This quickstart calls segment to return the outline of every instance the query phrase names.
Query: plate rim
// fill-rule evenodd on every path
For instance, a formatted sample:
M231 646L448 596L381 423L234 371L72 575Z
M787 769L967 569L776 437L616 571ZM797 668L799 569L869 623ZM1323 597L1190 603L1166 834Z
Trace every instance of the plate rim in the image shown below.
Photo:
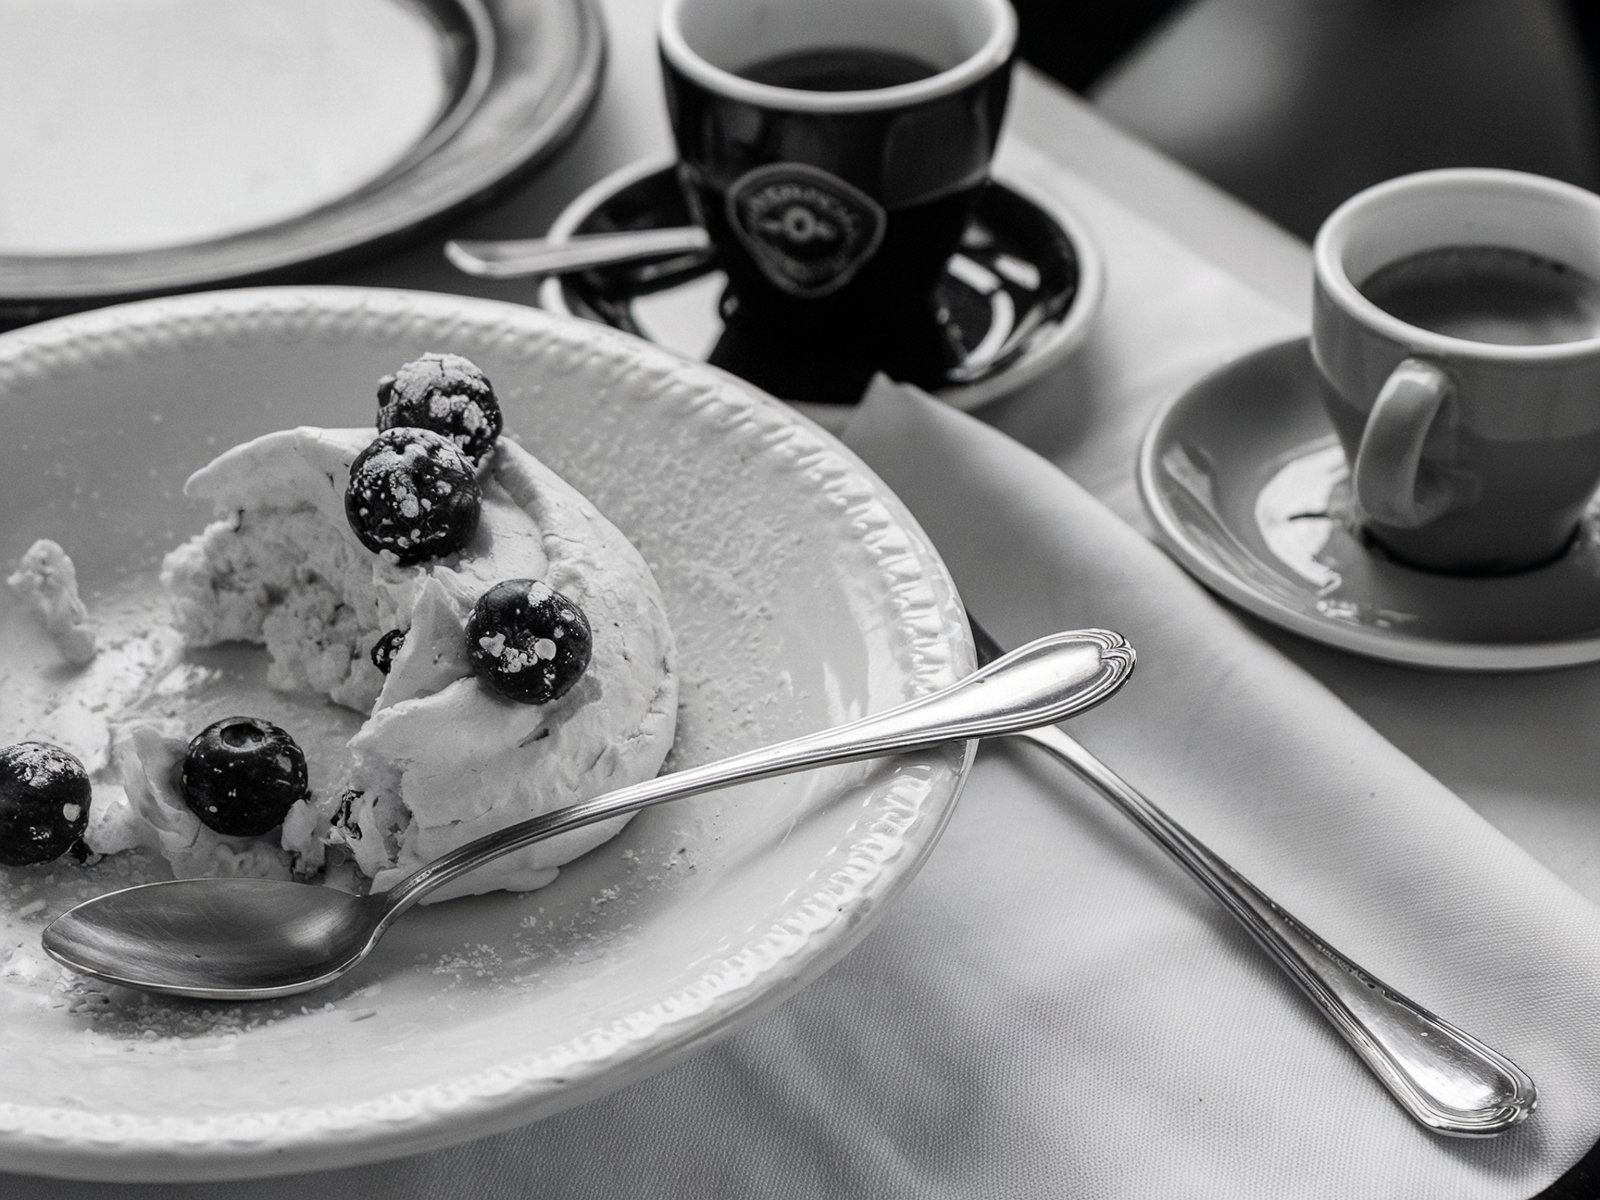
M905 816L897 830L864 834L856 849L873 842L872 864L844 860L817 885L835 890L808 923L790 920L743 945L762 949L708 995L691 987L655 1005L654 1024L614 1035L600 1053L565 1053L558 1076L549 1073L550 1049L444 1085L424 1086L357 1103L247 1114L224 1135L216 1125L172 1118L86 1116L82 1110L0 1103L0 1170L125 1183L236 1180L367 1164L439 1148L521 1127L667 1068L791 996L851 950L914 877L942 835L971 771L977 743L922 753L928 772L900 772L877 788L884 806ZM911 605L904 560L912 558L928 594L921 632L904 620L907 685L925 690L972 669L975 657L953 578L932 541L897 496L855 454L807 417L754 388L668 350L605 326L498 300L401 289L331 286L271 286L152 298L60 317L0 336L0 395L25 392L54 371L83 362L97 368L150 355L153 328L175 353L204 338L238 339L242 317L267 315L269 336L303 343L323 320L340 337L355 320L393 337L430 318L494 333L494 339L566 329L585 352L612 342L611 353L632 355L629 367L659 367L670 376L688 371L717 421L754 422L763 447L788 455L814 477L819 495L855 494L851 520L879 533L899 531L902 539L863 535L899 605Z
M991 180L1035 207L1059 227L1074 248L1078 270L1077 286L1066 312L1051 326L1050 336L1044 337L1011 366L975 383L951 386L933 391L941 400L962 411L972 412L1028 386L1061 362L1085 341L1102 303L1106 285L1106 263L1097 241L1083 220L1061 198L1012 172L997 168ZM570 239L582 222L612 195L651 176L671 170L676 164L672 157L651 156L626 164L585 187L557 215L545 235L548 241L559 244ZM536 295L539 306L548 311L575 317L566 300L562 279L553 276L541 281ZM847 411L855 406L835 405Z
M1252 615L1306 639L1372 659L1407 666L1459 672L1523 672L1577 666L1600 661L1600 635L1505 646L1415 636L1400 629L1386 630L1318 619L1274 600L1219 564L1188 532L1187 527L1164 502L1160 480L1166 475L1159 462L1176 426L1217 388L1235 375L1257 370L1263 362L1279 359L1310 362L1308 336L1298 335L1229 357L1165 402L1150 419L1139 445L1136 473L1138 494L1163 546L1182 567L1211 590Z
M597 101L608 55L606 30L595 0L451 0L471 25L487 20L491 35L490 73L475 103L436 145L426 149L435 132L430 128L395 169L303 214L235 234L136 251L75 255L0 255L0 318L10 325L68 315L89 308L233 283L264 282L310 265L336 263L412 235L476 203L547 159L575 134ZM517 42L502 30L508 12L550 23L555 13L574 30L569 53L558 56L561 72L537 88L527 63L506 59L506 47ZM483 127L493 114L487 103L508 94L541 116L528 126L500 121L491 145L463 150L465 135ZM346 226L352 212L358 217L399 197L406 201L374 223ZM436 174L429 188L407 197L424 165ZM436 165L442 161L452 169L440 173Z

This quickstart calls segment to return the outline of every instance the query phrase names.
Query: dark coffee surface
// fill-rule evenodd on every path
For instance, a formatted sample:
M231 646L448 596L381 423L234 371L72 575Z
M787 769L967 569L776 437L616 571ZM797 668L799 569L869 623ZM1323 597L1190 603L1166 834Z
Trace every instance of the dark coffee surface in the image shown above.
M1600 283L1577 269L1528 252L1490 246L1454 246L1419 252L1382 268L1359 285L1361 292L1379 307L1411 325L1446 335L1474 341L1512 345L1540 345L1576 341L1600 336Z
M938 68L918 58L895 51L856 47L836 47L785 53L756 62L738 72L744 78L767 85L810 91L850 91L879 89L918 81L938 73Z

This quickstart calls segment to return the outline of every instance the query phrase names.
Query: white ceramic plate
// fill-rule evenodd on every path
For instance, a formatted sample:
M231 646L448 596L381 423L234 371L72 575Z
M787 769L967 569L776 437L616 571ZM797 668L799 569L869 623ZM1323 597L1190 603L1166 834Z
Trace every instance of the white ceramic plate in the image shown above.
M971 755L961 747L772 781L648 811L540 893L452 902L409 915L349 985L290 1001L248 1007L168 1002L72 983L36 949L39 930L76 895L118 882L116 862L0 870L0 1170L126 1181L234 1178L339 1166L425 1150L518 1126L637 1079L677 1060L809 982L857 941L928 853L952 808ZM680 645L685 690L673 763L681 766L891 705L961 676L973 665L957 598L937 555L902 507L848 451L799 415L720 376L610 329L495 302L408 293L343 289L253 289L150 301L63 319L0 338L0 559L10 563L38 536L55 537L75 556L93 615L131 611L154 595L159 555L209 516L180 495L185 475L228 444L293 423L369 423L377 377L424 350L460 351L484 366L502 397L508 430L588 493L642 549L663 587ZM28 614L0 587L0 728L32 725L46 735L60 712L16 711L18 695L71 696L75 677L42 654Z
M548 158L577 130L598 93L605 63L606 33L594 0L368 0L331 6L313 0L129 5L118 0L81 0L73 5L25 4L7 31L12 78L0 80L0 162L50 178L52 186L12 184L15 228L0 237L0 322L12 324L118 300L242 281L282 281L309 263L343 261L373 245L402 238L481 198ZM32 61L48 60L63 41L83 51L69 69L50 67L40 78L49 111L30 88ZM252 89L290 88L296 93L272 110ZM255 127L242 134L228 128L241 107L256 114ZM74 117L95 126L81 139L69 137ZM433 109L414 110L420 96L441 92Z

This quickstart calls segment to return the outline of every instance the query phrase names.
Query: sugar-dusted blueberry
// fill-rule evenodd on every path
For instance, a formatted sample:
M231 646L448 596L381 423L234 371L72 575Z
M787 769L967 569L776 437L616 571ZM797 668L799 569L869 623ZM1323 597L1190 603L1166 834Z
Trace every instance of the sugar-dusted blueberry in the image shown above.
M449 438L467 456L477 462L491 449L502 429L502 415L494 389L480 368L463 356L455 354L426 353L379 380L377 425L380 430L406 426L425 428Z
M0 862L14 867L52 861L77 845L87 825L90 803L90 783L83 763L67 750L49 743L27 741L0 748Z
M400 629L391 629L379 637L370 649L370 657L373 664L382 674L387 675L391 672L394 659L398 654L405 640L406 632Z
M586 617L578 605L543 582L529 579L516 579L498 582L479 598L467 622L468 653L475 672L496 691L510 699L539 705L560 697L576 683L588 665L592 650L592 634Z
M460 551L476 532L481 506L481 493L472 465L447 438L426 429L399 427L381 432L353 461L345 494L345 510L350 526L365 547L402 565L412 565Z
M308 775L304 754L287 731L258 717L236 716L213 722L191 740L180 771L184 802L204 824L218 833L235 836L258 836L278 827L293 804L308 796Z

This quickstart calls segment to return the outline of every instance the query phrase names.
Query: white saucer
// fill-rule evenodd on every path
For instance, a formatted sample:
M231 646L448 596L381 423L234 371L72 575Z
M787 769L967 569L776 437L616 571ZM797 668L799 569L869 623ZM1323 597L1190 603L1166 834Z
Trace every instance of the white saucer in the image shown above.
M1167 550L1202 583L1240 608L1298 634L1360 655L1412 665L1467 671L1522 671L1600 661L1600 524L1594 508L1569 553L1547 566L1512 576L1479 578L1435 574L1402 566L1367 545L1352 515L1345 459L1319 400L1308 343L1297 338L1235 360L1198 382L1158 413L1141 444L1138 479L1141 496Z

